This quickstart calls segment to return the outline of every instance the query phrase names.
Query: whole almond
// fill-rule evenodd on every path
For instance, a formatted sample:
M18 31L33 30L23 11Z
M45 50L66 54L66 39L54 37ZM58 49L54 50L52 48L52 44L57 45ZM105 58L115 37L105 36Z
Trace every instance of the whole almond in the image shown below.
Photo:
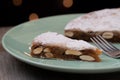
M33 54L40 54L42 52L43 48L44 47L39 47L33 50Z
M53 58L54 57L52 53L45 53L45 56L48 58Z
M112 37L114 36L113 32L104 32L102 35L103 38L108 39L114 38Z
M86 61L94 61L96 59L91 56L87 55L82 55L78 57L81 58L79 59Z
M66 50L65 53L67 55L74 55L78 56L82 54L82 52L75 50Z
M66 36L71 37L75 34L71 31L66 31L65 34Z
M45 52L51 52L50 48L46 48L42 51Z

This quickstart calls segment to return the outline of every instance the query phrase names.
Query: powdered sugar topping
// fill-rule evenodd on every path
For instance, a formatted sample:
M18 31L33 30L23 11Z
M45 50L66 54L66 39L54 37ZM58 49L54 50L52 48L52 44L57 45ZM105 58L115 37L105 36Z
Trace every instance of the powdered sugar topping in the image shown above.
M81 40L74 40L66 37L61 34L59 34L55 32L47 32L45 33L41 33L43 34L39 35L36 37L35 38L33 41L35 43L41 43L43 45L51 45L55 46L53 45L57 46L62 47L60 46L70 49L78 50L91 49L96 49L96 47L92 45L85 41Z
M114 31L112 30L120 31L120 10L119 8L117 9L105 9L97 11L92 12L81 16L71 21L66 25L65 30L75 29L85 31Z

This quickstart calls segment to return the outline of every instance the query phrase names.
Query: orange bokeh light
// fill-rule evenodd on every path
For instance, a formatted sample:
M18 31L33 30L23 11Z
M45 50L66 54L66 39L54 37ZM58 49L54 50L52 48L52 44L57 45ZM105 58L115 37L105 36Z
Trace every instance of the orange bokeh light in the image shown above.
M63 6L67 8L68 8L72 7L73 3L73 0L63 0Z
M29 16L29 20L35 20L39 18L38 14L35 13L31 13Z
M21 5L23 1L21 0L12 0L14 5L16 6L20 6Z

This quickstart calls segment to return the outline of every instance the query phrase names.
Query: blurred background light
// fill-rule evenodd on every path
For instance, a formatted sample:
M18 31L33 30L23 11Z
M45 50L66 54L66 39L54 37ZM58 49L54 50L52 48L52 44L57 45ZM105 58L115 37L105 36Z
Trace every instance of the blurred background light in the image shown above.
M14 7L15 6L19 6L23 4L21 3L24 1L20 0L12 0L13 2Z
M63 6L67 8L68 8L72 7L73 3L73 0L63 0Z
M120 0L0 0L0 26L12 26L17 25L30 20L41 19L43 17L53 16L56 15L73 14L79 13L79 14L83 13L87 13L93 11L102 9L107 8L116 8L120 7Z
M31 13L29 16L29 20L35 20L39 18L38 14L36 13Z

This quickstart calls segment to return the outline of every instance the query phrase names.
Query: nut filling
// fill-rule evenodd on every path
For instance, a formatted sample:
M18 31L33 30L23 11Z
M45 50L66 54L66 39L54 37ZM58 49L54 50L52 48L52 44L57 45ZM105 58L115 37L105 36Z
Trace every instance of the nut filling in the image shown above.
M35 47L32 47L31 54L31 55L39 58L40 57L51 58L55 58L67 60L80 60L85 61L100 62L101 61L98 56L97 54L96 56L96 51L89 49L79 51L77 50L64 49L64 48L57 47L53 46L55 47L48 46L44 47L46 46L39 46Z
M64 35L65 33L65 36L70 38L80 40L81 39L87 41L91 41L90 38L95 36L100 35L104 38L111 42L119 42L120 38L120 32L118 31L100 31L94 32L90 31L86 32L78 30L65 30ZM75 34L73 35L71 37L71 34Z

